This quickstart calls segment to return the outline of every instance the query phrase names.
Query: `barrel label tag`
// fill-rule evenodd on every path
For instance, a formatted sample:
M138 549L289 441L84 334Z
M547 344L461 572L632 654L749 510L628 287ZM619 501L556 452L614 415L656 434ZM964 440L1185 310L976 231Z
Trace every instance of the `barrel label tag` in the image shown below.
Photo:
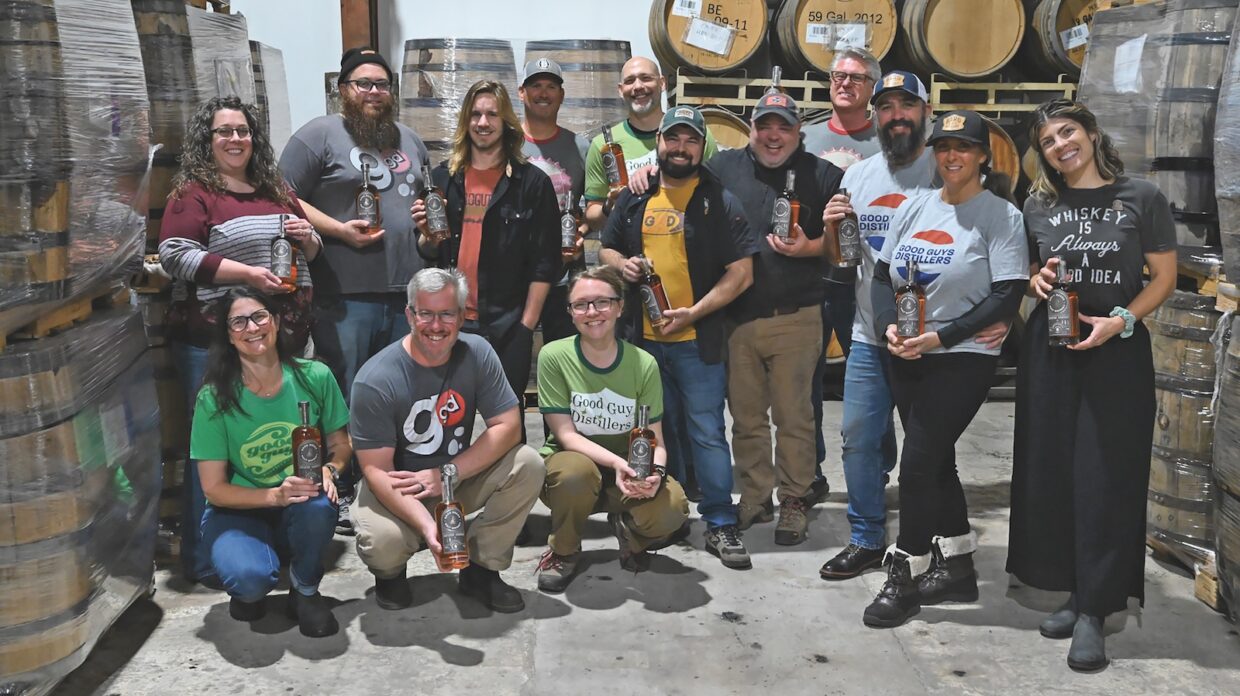
M1142 92L1142 77L1141 72L1142 58L1146 36L1144 35L1126 41L1115 49L1112 75L1114 91L1121 94L1128 93L1138 94Z
M1071 50L1083 46L1087 43L1089 35L1089 25L1082 23L1060 32L1061 41L1065 50Z
M701 0L675 0L670 13L674 16L689 17L699 17L701 13Z
M833 36L832 25L826 24L806 23L806 31L805 44L831 45Z
M834 43L834 50L839 51L851 48L866 48L867 44L867 26L863 23L850 23L836 25L835 30Z
M729 56L737 31L734 27L703 20L695 17L690 19L683 38L684 43L721 56Z

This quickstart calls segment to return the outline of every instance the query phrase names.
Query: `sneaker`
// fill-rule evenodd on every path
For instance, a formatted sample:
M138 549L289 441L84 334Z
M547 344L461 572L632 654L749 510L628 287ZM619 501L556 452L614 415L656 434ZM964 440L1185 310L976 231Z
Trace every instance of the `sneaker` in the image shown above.
M564 556L556 554L552 549L548 548L541 557L536 569L538 576L537 584L540 591L551 593L563 592L576 572L580 554L576 553Z
M612 527L618 543L619 555L619 562L622 569L635 573L648 570L650 563L649 555L645 550L639 551L633 551L631 545L631 537L620 513L608 513L608 520Z
M762 504L757 506L742 502L738 507L738 519L737 528L743 531L749 529L754 523L768 523L774 520L774 503L768 499Z
M355 536L356 533L351 514L350 508L354 498L354 493L342 494L338 497L338 517L335 528L335 533L344 536Z
M494 611L504 613L514 613L522 611L526 606L520 593L501 579L499 572L485 568L475 563L472 563L458 573L458 587L462 594L472 597Z
M718 557L725 567L735 569L748 569L752 567L750 558L741 540L741 534L735 525L724 525L708 529L705 534L705 547L708 552Z
M398 577L386 579L375 577L375 598L378 605L382 608L388 610L398 610L406 608L412 605L412 593L403 571Z
M814 506L826 501L830 492L830 487L828 481L824 478L816 478L811 485L810 490L805 499L808 506Z
M312 595L304 595L294 590L290 590L288 598L288 615L298 621L300 631L303 635L316 638L329 636L337 633L339 629L338 623L327 604L325 598L317 591Z
M787 496L781 500L778 522L774 536L775 543L779 545L796 545L806 541L808 528L807 505L805 499L791 496Z
M827 580L840 580L853 578L870 568L879 566L882 561L885 552L883 548L873 549L864 548L854 543L849 543L842 551L823 565L820 570L820 577Z
M234 597L230 599L229 608L229 613L232 618L238 621L247 622L253 622L262 618L265 614L265 604L263 599L253 602L247 602Z

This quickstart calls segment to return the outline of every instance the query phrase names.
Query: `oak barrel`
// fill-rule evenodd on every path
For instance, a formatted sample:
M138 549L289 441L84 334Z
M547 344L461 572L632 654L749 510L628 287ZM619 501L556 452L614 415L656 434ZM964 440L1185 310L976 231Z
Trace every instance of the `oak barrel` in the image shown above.
M1073 79L1079 77L1087 46L1090 28L1096 8L1096 0L1033 0L1038 3L1029 17L1029 25L1021 47L1020 55L1027 70L1038 77L1053 80L1061 74Z
M1240 496L1240 316L1232 319L1231 334L1220 378L1215 431L1214 456L1214 477L1219 486L1228 490L1234 495ZM1240 555L1233 560L1240 563Z
M1015 56L1025 31L1025 13L1022 0L904 0L900 15L905 56L915 72L927 79L932 73L941 72L960 79L979 78L999 71Z
M563 74L565 95L558 117L558 124L583 136L588 132L599 130L604 124L613 123L625 117L627 108L617 89L623 65L631 56L630 44L626 41L592 40L528 41L525 46L525 64L543 58L554 60L560 67ZM519 75L517 80L524 80L525 75Z
M717 107L702 107L700 110L709 133L714 137L719 149L734 149L748 147L750 140L750 124L741 117L725 109Z
M989 144L991 152L991 160L990 165L992 170L1006 175L1009 179L1009 189L1011 193L1015 193L1019 179L1021 166L1020 157L1016 146L1010 135L1000 126L988 118L984 117L989 131Z
M1217 530L1216 535L1216 567L1220 586L1219 590L1224 602L1226 611L1233 621L1240 620L1240 498L1220 489L1216 498L1215 518ZM1240 447L1240 442L1235 443Z
M689 72L707 75L718 75L741 67L758 55L766 42L768 23L768 9L764 0L717 0L680 3L675 0L653 0L650 10L648 29L650 44L662 67L663 73L669 77L675 74L677 68L683 68Z
M1230 46L1222 79L1216 115L1214 135L1214 168L1216 201L1218 209L1218 220L1225 272L1228 278L1240 278L1240 41L1233 40Z
M836 52L844 47L857 46L864 48L881 60L891 48L897 32L898 18L893 0L789 0L782 4L772 20L781 58L791 77L799 72L812 71L824 75L830 71Z
M1178 455L1173 451L1155 446L1152 450L1150 476L1147 500L1147 535L1168 549L1186 563L1209 560L1214 544L1214 489L1209 462Z

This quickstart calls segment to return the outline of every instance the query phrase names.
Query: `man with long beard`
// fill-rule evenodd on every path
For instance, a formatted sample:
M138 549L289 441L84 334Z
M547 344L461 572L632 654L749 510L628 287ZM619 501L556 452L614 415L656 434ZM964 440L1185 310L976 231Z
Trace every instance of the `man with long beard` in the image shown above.
M317 321L311 333L317 353L328 363L347 397L358 369L376 352L403 337L410 330L404 318L404 293L410 279L424 265L416 250L414 228L409 209L422 185L421 171L428 157L424 143L410 128L396 122L392 72L382 55L371 49L353 48L343 54L338 88L342 98L343 114L318 117L300 128L285 146L279 168L304 205L308 218L324 239L324 249L310 268L315 287L313 302ZM381 229L368 233L368 222L357 218L357 194L362 185L363 165L369 165L369 182L378 192ZM345 512L352 492L351 480L342 485L342 532L351 533Z

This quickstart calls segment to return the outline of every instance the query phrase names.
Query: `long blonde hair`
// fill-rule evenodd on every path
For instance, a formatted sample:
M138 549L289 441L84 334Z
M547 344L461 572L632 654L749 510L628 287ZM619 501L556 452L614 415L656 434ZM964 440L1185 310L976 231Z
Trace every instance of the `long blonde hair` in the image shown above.
M512 101L504 85L498 81L481 80L471 86L464 97L452 143L452 149L448 159L449 173L453 176L471 163L471 147L469 135L471 112L479 94L490 94L494 96L503 125L501 140L505 158L509 164L514 163L524 164L527 160L522 151L524 143L524 131L514 109Z
M1066 99L1054 99L1040 105L1034 112L1029 129L1029 141L1036 153L1036 173L1028 193L1044 205L1051 206L1057 202L1059 195L1067 186L1062 174L1051 167L1040 145L1040 133L1051 119L1064 118L1075 122L1082 127L1094 142L1094 164L1100 176L1106 180L1113 180L1124 173L1124 166L1111 137L1100 128L1094 114L1081 103Z

